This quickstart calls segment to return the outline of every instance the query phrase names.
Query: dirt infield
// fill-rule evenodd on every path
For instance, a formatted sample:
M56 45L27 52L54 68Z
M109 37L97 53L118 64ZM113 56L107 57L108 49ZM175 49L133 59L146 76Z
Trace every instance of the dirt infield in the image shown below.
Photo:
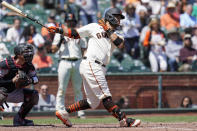
M20 127L4 126L0 126L0 131L197 131L197 122L193 123L164 123L166 124L160 123L149 123L145 122L147 123L142 123L140 127L130 128L120 128L118 124L85 124L79 124L73 125L73 127L72 128L68 128L63 125L60 124L56 125L40 125L29 127Z
M58 124L42 125L38 125L27 127L14 127L10 125L0 125L0 131L197 131L197 122L185 122L169 123L165 123L159 122L155 123L151 122L143 122L143 120L141 124L139 127L125 128L120 128L118 124L75 124L73 122L73 127L69 128L65 126L62 124ZM187 115L192 116L197 116L197 114L195 113L189 113L185 114L151 114L152 117L153 116L178 116L176 115L183 116ZM32 117L32 119L39 118L49 118L47 117ZM150 115L136 115L136 117L139 116L150 116ZM13 119L11 118L10 118L8 119Z

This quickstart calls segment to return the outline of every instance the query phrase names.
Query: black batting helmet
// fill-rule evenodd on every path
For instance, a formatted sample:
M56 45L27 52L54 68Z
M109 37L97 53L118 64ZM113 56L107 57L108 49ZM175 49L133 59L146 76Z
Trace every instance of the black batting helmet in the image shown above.
M68 21L76 21L77 23L77 21L74 14L72 13L65 13L65 22Z
M34 51L33 46L32 46L29 44L23 43L18 45L14 48L14 52L15 56L19 55L23 55L23 56L25 60L25 62L31 62L33 58L34 54Z
M110 22L112 25L119 26L119 23L115 17L116 15L120 15L122 20L123 19L126 18L122 15L122 11L118 8L111 8L107 10L104 17L105 20Z

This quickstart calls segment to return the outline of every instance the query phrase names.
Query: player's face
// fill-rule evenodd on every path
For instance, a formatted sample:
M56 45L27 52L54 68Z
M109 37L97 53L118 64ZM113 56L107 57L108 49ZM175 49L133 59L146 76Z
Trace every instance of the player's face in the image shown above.
M114 30L116 30L119 25L120 25L121 15L114 15L117 21L117 24L115 25L111 25Z
M115 17L118 21L119 26L120 25L121 15L115 15Z
M25 62L25 59L23 55L18 55L17 57L20 62L19 62L22 66Z

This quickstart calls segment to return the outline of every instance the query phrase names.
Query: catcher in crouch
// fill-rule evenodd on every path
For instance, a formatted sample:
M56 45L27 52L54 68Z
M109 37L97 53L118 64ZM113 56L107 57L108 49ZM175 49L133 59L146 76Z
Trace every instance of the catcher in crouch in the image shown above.
M29 113L33 106L37 104L39 98L38 93L36 90L29 89L27 88L23 88L31 84L35 84L38 83L38 77L36 76L36 72L34 67L32 63L33 55L34 55L33 48L31 45L27 44L19 44L14 48L14 52L15 56L13 57L9 56L4 60L0 62L0 104L4 109L3 104L5 102L13 102L15 103L24 102L21 106L20 110L19 111L15 116L13 120L13 125L16 126L33 126L34 124L32 120L29 120L25 119L26 115Z

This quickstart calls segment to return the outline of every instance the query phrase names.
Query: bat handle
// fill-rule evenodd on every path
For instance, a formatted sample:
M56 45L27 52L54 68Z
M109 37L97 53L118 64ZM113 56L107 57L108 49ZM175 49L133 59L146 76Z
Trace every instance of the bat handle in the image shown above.
M39 22L39 21L33 18L28 16L27 14L26 17L27 18L42 26L46 28L49 28L47 27Z

